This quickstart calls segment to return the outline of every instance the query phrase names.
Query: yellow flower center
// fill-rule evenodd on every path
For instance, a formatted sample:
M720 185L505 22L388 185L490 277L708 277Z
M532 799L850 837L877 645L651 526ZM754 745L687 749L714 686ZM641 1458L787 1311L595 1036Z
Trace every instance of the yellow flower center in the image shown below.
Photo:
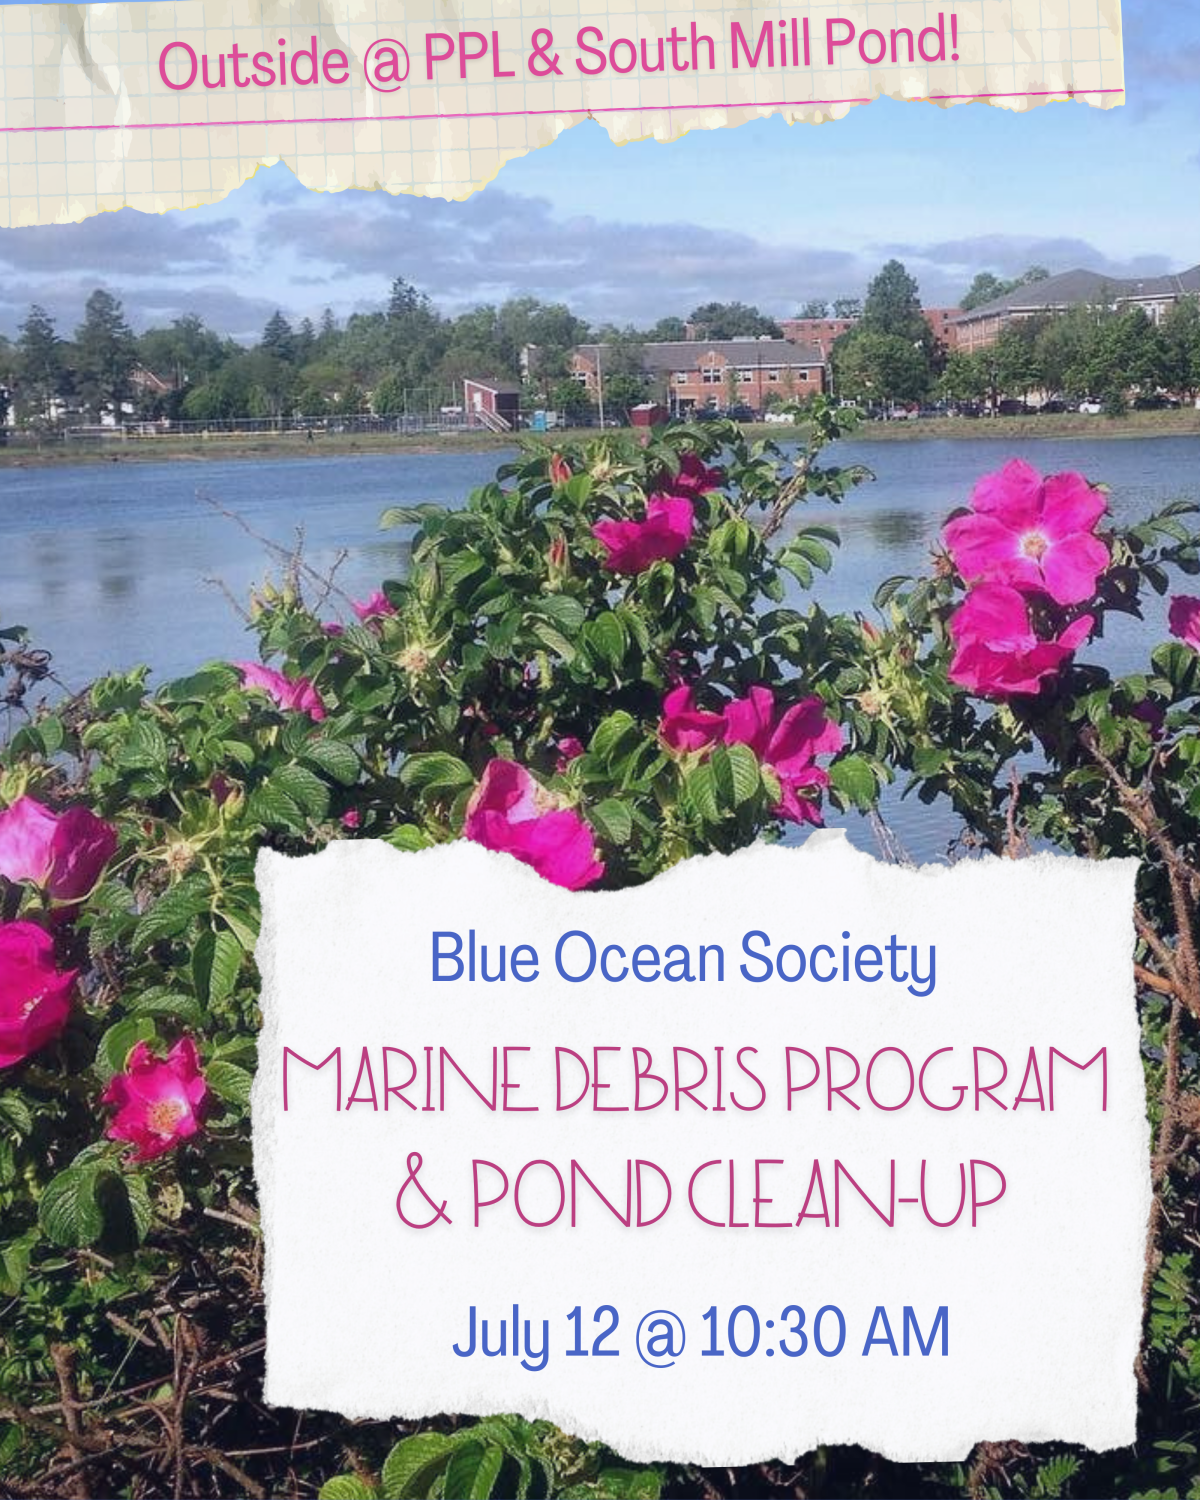
M1043 533L1035 530L1024 534L1021 539L1020 548L1023 555L1039 562L1049 548L1049 541Z
M162 1100L151 1104L147 1110L147 1124L153 1132L165 1136L172 1134L176 1126L186 1113L185 1105L176 1100Z

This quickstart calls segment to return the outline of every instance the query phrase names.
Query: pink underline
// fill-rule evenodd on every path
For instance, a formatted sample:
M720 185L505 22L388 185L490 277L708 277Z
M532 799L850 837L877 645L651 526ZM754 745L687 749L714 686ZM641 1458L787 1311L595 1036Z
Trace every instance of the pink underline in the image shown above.
M306 117L271 119L244 119L113 124L20 126L0 126L0 133L25 133L136 130L274 126L315 123L370 123L581 114L590 116L603 113L664 112L679 110L755 109L847 104L869 104L873 98L858 98L759 101L755 100L711 103L562 108L557 109L331 117ZM899 102L929 102L1002 98L1073 97L1083 94L1113 94L1125 92L1123 88L1076 89L949 94L921 96Z

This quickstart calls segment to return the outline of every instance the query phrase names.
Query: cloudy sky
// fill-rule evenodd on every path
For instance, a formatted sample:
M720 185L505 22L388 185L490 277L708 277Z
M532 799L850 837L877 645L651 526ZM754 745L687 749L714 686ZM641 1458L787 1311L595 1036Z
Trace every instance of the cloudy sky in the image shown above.
M0 231L0 332L12 335L33 300L47 306L69 332L97 284L122 297L134 326L143 328L192 310L225 334L253 339L277 305L296 319L331 305L339 316L380 304L396 274L418 284L446 313L522 293L565 302L593 321L648 323L710 300L743 299L785 316L808 298L859 294L884 258L900 256L917 277L927 305L953 304L978 270L1014 275L1035 261L1055 271L1082 265L1115 275L1176 271L1200 262L1200 6L1193 0L1125 0L1127 105L1110 111L1057 103L1022 115L975 103L946 110L882 99L824 127L787 126L779 119L689 136L666 146L652 141L615 147L597 124L579 124L550 146L507 165L491 185L463 203L354 191L331 195L304 191L283 165L265 170L218 204L157 217L125 209L72 225Z

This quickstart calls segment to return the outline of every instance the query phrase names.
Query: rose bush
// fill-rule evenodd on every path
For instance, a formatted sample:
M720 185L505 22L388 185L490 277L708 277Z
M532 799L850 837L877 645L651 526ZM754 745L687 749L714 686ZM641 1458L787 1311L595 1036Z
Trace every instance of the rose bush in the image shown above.
M557 450L533 441L457 511L426 505L386 515L409 539L412 558L366 602L342 597L298 561L252 608L261 661L211 664L150 690L144 669L105 677L77 696L34 703L49 666L14 626L0 632L0 667L11 712L25 715L0 750L0 1441L0 1469L22 1494L296 1494L553 1493L567 1495L1186 1493L1193 1480L1200 1352L1192 1241L1200 1096L1195 915L1200 863L1200 671L1194 598L1180 592L1143 670L1117 678L1094 660L1107 623L1200 569L1189 504L1122 527L1087 480L1009 466L976 487L971 509L951 519L928 576L884 583L873 619L825 612L808 591L833 560L836 533L804 519L805 501L839 502L868 474L821 460L844 418L818 400L798 450L747 441L734 425L671 426L640 444L616 434ZM1140 1444L1132 1452L1098 1455L982 1443L967 1465L896 1466L854 1449L830 1449L739 1474L628 1467L603 1448L514 1417L436 1424L427 1432L262 1407L262 1280L247 1114L257 1032L254 859L263 844L299 854L345 837L381 838L406 851L465 836L512 855L559 885L582 891L636 884L696 852L733 850L837 810L875 813L881 789L898 778L922 800L947 799L973 846L1009 856L1036 840L1092 857L1139 855L1137 986L1156 1135Z

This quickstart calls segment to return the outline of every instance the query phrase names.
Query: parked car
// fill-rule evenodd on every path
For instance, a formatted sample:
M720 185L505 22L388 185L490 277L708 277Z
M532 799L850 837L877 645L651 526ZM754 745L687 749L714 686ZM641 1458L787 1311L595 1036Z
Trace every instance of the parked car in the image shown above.
M693 420L697 422L708 422L722 420L723 414L718 408L711 406L695 408L691 415Z
M1083 414L1097 415L1102 413L1103 408L1100 402L1090 398L1079 403L1078 411Z
M758 420L758 416L754 409L744 404L737 404L727 408L724 414L727 418L739 422L754 422Z
M787 411L775 410L764 413L763 421L767 424L776 425L793 425L796 419L793 411Z

